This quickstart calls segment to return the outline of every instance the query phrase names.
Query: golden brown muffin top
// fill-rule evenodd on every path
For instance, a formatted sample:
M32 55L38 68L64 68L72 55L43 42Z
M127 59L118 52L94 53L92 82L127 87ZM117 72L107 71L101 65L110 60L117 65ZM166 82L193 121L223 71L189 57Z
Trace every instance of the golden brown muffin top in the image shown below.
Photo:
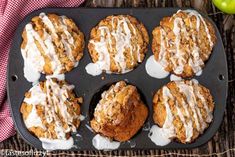
M127 15L113 15L107 17L99 22L99 24L91 30L90 38L88 46L89 52L91 56L93 62L99 66L103 70L108 72L119 73L123 73L127 72L131 70L136 66L143 61L145 54L147 50L147 46L149 39L147 31L143 24L138 21L134 17Z
M189 143L196 139L200 134L202 134L212 120L213 116L212 114L214 109L214 103L211 95L208 89L199 84L196 80L183 80L181 81L173 81L164 86L159 90L157 92L154 96L153 101L153 106L154 112L153 116L154 122L160 126L161 128L165 129L168 134L169 138L174 139L176 138L179 141L183 143Z
M23 41L21 45L21 52L25 62L26 62L35 68L39 72L47 74L59 74L64 73L71 70L73 67L77 66L78 62L83 55L84 41L84 36L82 32L78 28L71 18L70 19L65 16L59 16L55 14L50 14L40 13L40 15L32 18L31 22L26 25L22 34Z
M147 107L145 105L141 100L136 88L131 85L127 85L123 80L111 86L107 91L102 93L102 98L97 105L94 113L94 117L91 121L91 126L96 132L115 140L121 141L125 141L131 138L141 127L144 123L147 117L148 113Z
M208 60L216 41L215 31L212 25L208 20L204 18L197 12L193 10L180 10L171 17L164 17L160 22L160 26L156 27L152 32L153 36L152 48L155 58L166 70L175 74L182 77L191 77L195 74L202 70L205 61Z
M94 116L99 123L112 123L113 125L117 125L121 123L125 118L125 115L129 113L132 106L127 104L128 99L136 89L135 87L131 85L127 85L124 81L121 81L113 85L109 88L109 90L103 92L102 94L102 98L97 105L97 106L95 109Z
M39 138L58 139L68 139L71 132L75 132L78 127L80 123L80 105L78 105L82 103L82 98L77 98L73 92L74 86L68 84L64 81L59 81L56 79L49 79L39 83L32 87L25 95L20 111L22 114L24 122L27 128Z

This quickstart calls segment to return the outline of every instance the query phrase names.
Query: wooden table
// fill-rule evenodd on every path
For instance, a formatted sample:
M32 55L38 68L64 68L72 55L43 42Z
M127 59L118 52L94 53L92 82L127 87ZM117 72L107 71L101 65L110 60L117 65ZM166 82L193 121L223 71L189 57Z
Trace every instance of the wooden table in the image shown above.
M114 151L110 152L98 151L64 151L50 152L46 154L49 156L73 156L77 155L84 156L111 156L109 155L118 156L167 156L215 156L213 155L222 156L235 156L235 79L235 22L234 15L227 15L218 10L213 6L209 0L177 0L173 1L169 0L128 0L87 0L81 7L146 7L192 7L200 10L208 14L213 20L216 24L221 34L224 45L227 58L229 73L229 87L228 92L227 105L225 114L223 122L220 128L217 132L215 136L207 143L203 145L198 148L186 150L140 150L136 151L132 150L126 151ZM22 150L20 151L37 150L24 142L21 138L17 133L16 135L6 140L0 144L0 150Z

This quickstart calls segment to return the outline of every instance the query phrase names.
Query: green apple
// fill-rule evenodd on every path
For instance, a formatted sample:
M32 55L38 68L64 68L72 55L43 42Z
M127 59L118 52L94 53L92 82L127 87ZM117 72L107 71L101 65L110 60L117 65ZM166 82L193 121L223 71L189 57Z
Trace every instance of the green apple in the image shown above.
M235 0L213 0L214 5L219 9L224 12L230 14L235 14Z

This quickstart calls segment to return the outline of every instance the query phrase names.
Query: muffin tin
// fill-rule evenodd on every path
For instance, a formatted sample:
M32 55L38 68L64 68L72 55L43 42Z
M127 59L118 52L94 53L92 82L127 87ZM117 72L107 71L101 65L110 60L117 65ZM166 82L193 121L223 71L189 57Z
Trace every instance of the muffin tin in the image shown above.
M226 105L227 88L228 84L228 78L226 56L224 50L222 41L218 30L212 20L208 20L214 25L216 33L217 40L212 53L204 68L201 76L193 77L210 90L215 102L214 118L208 129L197 139L193 143L187 144L183 144L176 142L172 142L165 146L156 146L148 137L149 131L146 131L146 127L154 125L152 117L152 99L155 92L170 81L170 75L164 79L158 79L150 77L146 72L145 67L146 60L153 54L151 50L152 31L154 27L158 26L161 19L166 16L170 16L176 12L179 8L163 8L133 9L95 8L44 8L30 13L21 23L16 30L9 55L7 84L8 98L11 106L11 110L15 125L18 132L26 142L39 149L42 149L41 141L30 133L25 126L20 111L20 107L24 97L25 92L29 90L33 85L25 79L23 72L24 61L20 51L20 47L22 40L21 35L25 25L35 16L42 12L49 13L54 13L67 16L73 19L85 36L86 45L83 58L80 61L79 65L70 72L65 74L65 80L69 83L75 85L75 91L77 96L81 96L84 98L84 102L81 106L81 112L86 118L81 124L77 131L80 136L73 135L75 145L74 150L95 150L92 144L92 138L96 135L89 129L89 122L92 117L93 112L102 92L108 88L111 84L121 80L125 80L130 84L137 86L143 100L146 104L149 110L148 118L146 121L145 128L140 130L130 141L121 143L119 149L167 149L190 148L197 147L207 142L217 131L222 121L224 112ZM103 74L94 77L86 73L85 68L86 65L91 62L87 47L91 29L101 20L107 16L113 14L128 14L135 17L144 24L148 31L150 38L147 54L143 62L130 72L123 74ZM46 76L42 75L40 80L44 80ZM188 8L181 8L182 10Z

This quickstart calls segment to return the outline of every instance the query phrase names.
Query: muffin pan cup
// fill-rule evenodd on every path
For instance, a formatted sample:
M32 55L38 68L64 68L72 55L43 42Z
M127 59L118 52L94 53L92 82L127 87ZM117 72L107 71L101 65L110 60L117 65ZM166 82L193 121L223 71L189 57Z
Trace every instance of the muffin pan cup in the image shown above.
M217 131L223 119L224 111L226 107L226 101L228 81L227 64L223 44L218 30L213 21L209 19L215 28L217 40L212 53L203 70L202 75L193 77L195 79L201 84L209 89L215 101L214 118L208 129L193 142L189 144L182 144L174 141L165 146L156 146L148 137L149 131L146 131L146 127L154 125L152 117L153 113L152 108L152 102L153 94L164 85L170 82L170 75L164 79L158 79L150 77L145 70L146 59L153 54L151 50L152 34L154 27L158 26L161 19L166 16L170 16L178 11L178 9L189 9L187 8L158 8L138 9L90 8L44 8L30 13L21 23L16 30L9 55L7 81L7 85L8 99L11 107L11 111L15 126L18 132L26 142L39 149L43 149L40 140L28 131L23 121L20 111L20 107L24 97L24 94L32 87L32 83L28 82L25 78L23 73L24 61L21 52L20 47L22 40L21 35L25 25L35 16L42 12L49 13L55 13L59 15L64 15L73 19L85 36L85 40L86 44L83 57L80 61L79 65L71 71L65 74L65 80L70 84L75 85L75 94L84 98L84 102L81 106L81 113L86 117L77 130L77 132L80 136L73 135L75 144L74 150L96 150L92 144L92 138L96 135L89 128L89 122L94 108L100 97L100 95L103 90L108 88L107 85L123 80L137 87L141 94L142 99L146 104L149 110L149 114L145 125L145 129L140 129L138 133L128 142L123 142L118 149L122 150L129 149L140 149L144 150L149 149L175 149L192 148L197 147L207 142ZM134 70L125 74L103 74L94 77L86 73L85 67L88 63L92 62L87 47L91 29L96 26L99 22L107 16L114 14L128 14L135 17L144 24L148 31L150 38L150 42L147 53L143 62L137 66ZM41 75L40 81L45 80L45 75ZM205 17L207 17L201 13Z

